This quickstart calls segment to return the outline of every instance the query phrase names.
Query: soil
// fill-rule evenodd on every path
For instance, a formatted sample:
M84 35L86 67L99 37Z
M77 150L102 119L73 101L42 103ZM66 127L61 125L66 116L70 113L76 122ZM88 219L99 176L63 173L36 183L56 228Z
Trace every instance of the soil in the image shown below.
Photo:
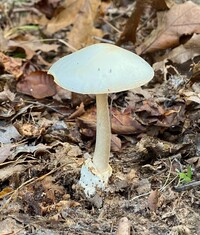
M199 97L200 87L197 73L187 76L193 62L198 66L199 56L181 64L176 64L169 61L165 64L166 76L157 71L154 80L141 89L128 91L109 96L110 111L112 119L112 144L110 164L113 171L106 188L103 192L98 190L93 197L87 198L79 183L81 166L84 162L84 153L93 154L95 142L95 97L65 93L65 98L53 96L37 99L33 93L20 92L15 88L18 81L11 71L7 72L2 68L0 80L0 188L0 235L12 234L19 235L92 235L96 234L111 235L200 235L200 229L200 128ZM49 62L41 65L41 60L23 61L23 70L25 74L33 65L40 68L48 68ZM44 57L46 62L56 58L55 54L47 52ZM57 57L63 55L63 44L59 49ZM56 37L63 37L66 32L62 31L57 33ZM128 234L119 229L127 227ZM154 55L146 55L149 62ZM133 49L132 45L126 44L127 48ZM125 8L128 1L122 1ZM120 22L122 26L127 17ZM112 40L117 35L111 35Z

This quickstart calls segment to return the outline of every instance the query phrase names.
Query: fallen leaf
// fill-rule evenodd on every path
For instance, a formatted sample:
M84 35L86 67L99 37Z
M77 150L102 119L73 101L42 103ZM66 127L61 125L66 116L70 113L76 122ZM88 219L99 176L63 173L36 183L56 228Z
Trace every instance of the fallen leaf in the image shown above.
M62 211L63 210L67 210L67 209L76 207L81 205L81 204L75 201L71 200L66 201L62 200L63 201L60 201L55 205L58 212Z
M118 136L117 138L117 135L111 135L111 150L114 152L119 152L121 150L122 146L121 140Z
M23 202L24 205L23 210L27 213L29 213L39 215L44 215L56 209L55 206L58 200L58 198L61 198L64 194L64 187L54 183L55 179L51 176L47 176L42 180L37 181L33 184L31 184L23 188L24 189L19 192L20 197Z
M83 0L65 0L62 5L59 6L51 20L49 20L45 17L43 17L37 22L40 24L46 26L45 32L48 34L52 34L74 23L76 19L76 17L82 6Z
M16 58L10 57L1 52L0 53L0 64L3 65L5 71L11 74L17 78L19 78L22 74L23 73L22 68L22 60L18 58Z
M23 137L37 137L41 136L42 132L44 132L44 128L43 128L39 126L34 123L35 124L29 123L24 123L20 125L18 123L17 127L18 125L18 130Z
M15 233L15 234L19 233L19 231L23 233L25 233L25 229L22 224L18 223L16 219L15 218L7 217L6 219L2 219L0 222L1 231L1 235L11 234Z
M98 0L83 0L82 4L81 5L81 9L76 17L72 30L69 32L68 37L69 44L73 46L74 48L79 49L88 45L95 43L95 39L92 38L95 36L102 37L103 35L102 31L100 29L96 29L94 26L94 22L96 17L98 13L98 9L100 5L100 1Z
M12 156L13 154L13 157L20 153L29 153L44 152L48 152L48 149L50 149L53 147L45 145L40 143L41 144L38 144L34 146L24 145L20 145L16 147L13 151Z
M151 191L151 192L148 198L148 205L149 209L153 212L156 212L158 206L158 202L159 194L158 190L155 190Z
M4 126L1 126L0 129L0 142L6 144L10 143L14 140L18 140L21 136L15 127L11 124L7 126L2 127Z
M130 235L131 227L130 222L127 217L122 217L119 222L118 228L116 234L117 235Z
M116 45L120 45L126 42L130 41L134 43L136 42L136 34L137 28L139 24L141 16L142 16L145 9L151 5L153 9L160 10L165 10L170 8L172 4L171 1L159 0L136 0L135 3L134 9L131 15L127 21L123 31L118 40L116 44Z
M24 172L25 170L25 165L19 164L16 162L10 165L6 166L5 165L2 169L1 167L0 176L0 180L3 182L10 177L15 174Z
M151 188L151 185L148 179L142 179L135 182L135 184L136 190L139 195L144 194L149 192Z
M12 92L10 90L6 84L4 87L4 89L1 93L0 91L0 99L1 103L3 101L11 100L9 101L14 101L15 97L15 94Z
M200 33L200 6L190 1L188 1L182 4L177 4L173 5L169 11L162 12L158 12L157 15L158 26L146 39L140 46L136 48L137 54L141 54L149 52L153 52L159 50L177 46L179 43L180 37L184 35L190 35L194 33Z
M186 91L184 92L183 90L182 94L184 95L184 99L185 99L187 105L188 105L192 102L194 102L200 104L200 94L195 93L195 92L190 91Z
M34 71L36 72L32 72L24 78L20 80L17 84L17 91L34 97L35 98L40 99L51 96L55 95L56 91L56 85L54 81L52 76L43 71Z
M42 39L41 41L37 39L33 36L29 34L26 34L16 38L15 40L9 40L8 43L8 50L13 51L14 51L18 48L22 48L25 52L26 56L26 59L29 60L35 55L37 51L47 52L52 51L57 51L58 47L58 45L54 44L47 44L42 42Z
M8 145L2 145L4 146L0 147L0 163L3 163L9 156L11 152L10 149L11 151L12 145L10 144L6 144Z
M85 113L84 105L82 101L79 107L77 107L76 111L72 113L69 117L69 119L73 119L82 115Z
M36 2L35 1L34 5L36 9L37 9L44 14L45 14L45 16L49 19L51 18L56 10L57 7L59 7L59 4L60 0L41 0Z
M127 111L121 112L119 110L115 109L116 110L112 110L112 129L113 133L118 134L136 134L144 132L146 130L144 126L140 123L132 116L132 112Z
M158 139L158 138L146 135L145 134L137 144L136 143L138 153L142 153L145 155L147 154L149 157L149 153L154 153L152 154L154 158L158 157L159 158L167 157L177 153L177 152L181 152L182 148L187 146L187 144L176 144L166 141Z
M0 199L2 199L6 196L10 194L12 191L13 193L13 189L9 187L5 187L1 192L0 190Z
M135 134L140 133L145 131L145 128L136 120L132 117L132 113L128 112L121 112L116 109L112 109L112 132L116 134ZM77 121L80 127L84 129L85 128L90 128L93 130L97 129L96 128L96 109L94 108L87 110L82 116L77 118Z
M180 64L181 64L191 59L192 59L200 54L200 34L198 34L194 33L190 39L185 43L180 45L181 46L176 47L173 49L168 53L160 58L160 60L168 59L175 63Z

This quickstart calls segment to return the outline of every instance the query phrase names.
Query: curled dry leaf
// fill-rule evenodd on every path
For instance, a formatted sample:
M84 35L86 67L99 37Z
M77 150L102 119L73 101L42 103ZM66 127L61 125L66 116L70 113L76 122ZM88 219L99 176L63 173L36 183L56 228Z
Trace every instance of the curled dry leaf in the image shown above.
M199 19L200 11L200 6L190 1L188 1L182 4L174 4L169 11L162 12L158 12L157 14L158 26L150 35L136 50L137 53L140 54L157 51L157 50L164 49L176 46L179 44L180 37L184 35L190 35L194 33L200 33L200 17Z
M156 210L158 206L158 202L159 194L158 190L155 190L151 191L151 192L148 198L148 205L149 209L153 212L156 212Z
M82 101L79 107L77 107L76 111L72 113L69 117L69 119L73 119L80 116L85 113L84 104Z
M51 96L55 95L56 91L56 86L52 76L43 71L34 71L36 72L32 72L24 78L20 80L17 84L17 91L34 97L35 98L40 99Z
M17 123L18 130L23 137L37 137L41 136L42 132L44 132L45 129L44 128L39 126L34 123L34 124L29 123L25 123L20 125L18 124Z
M200 34L196 34L196 33L192 35L192 36L187 42L171 50L171 51L160 58L162 61L166 59L178 64L181 64L191 59L200 54Z
M79 13L75 18L74 26L68 36L69 44L73 46L74 48L79 49L87 45L95 43L95 41L92 36L99 36L99 37L103 36L103 34L101 30L94 27L94 22L98 12L98 9L100 5L100 1L98 0L83 0L81 6L81 11L79 11Z
M14 101L15 97L15 94L12 92L10 90L6 84L4 87L4 89L1 93L0 91L0 102L3 101L8 101L6 100Z
M118 228L116 234L117 235L130 235L130 222L127 217L124 217L120 219Z
M118 135L112 135L111 138L112 142L111 140L111 150L114 152L119 152L120 151L122 146L121 141L122 140L118 137L116 136Z
M187 105L188 105L192 102L194 102L198 104L200 104L200 94L198 93L186 90L184 91L185 90L181 91L181 95L183 95Z
M42 17L38 22L40 24L46 26L46 30L45 28L46 33L51 34L52 34L74 23L76 17L75 17L81 9L82 4L83 0L65 0L62 5L59 6L55 12L55 13L51 19L49 21L46 17Z
M57 7L59 7L59 4L60 0L40 0L36 2L35 3L34 5L36 9L37 9L44 14L45 14L45 16L49 19L51 18L56 10Z

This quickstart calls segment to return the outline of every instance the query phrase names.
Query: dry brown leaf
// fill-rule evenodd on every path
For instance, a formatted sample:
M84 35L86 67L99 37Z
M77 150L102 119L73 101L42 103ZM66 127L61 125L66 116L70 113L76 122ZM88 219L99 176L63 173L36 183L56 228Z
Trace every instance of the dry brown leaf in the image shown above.
M18 128L18 130L23 137L37 137L41 135L41 133L45 130L42 128L40 129L39 125L38 127L35 123L33 124L29 123L25 123L21 125Z
M130 17L127 21L124 29L119 39L116 44L119 45L120 45L123 43L130 41L134 43L135 43L136 39L136 31L141 17L146 7L150 6L151 4L153 8L157 10L165 10L171 7L171 1L161 0L137 0L133 11Z
M111 138L112 142L111 140L111 150L114 152L119 152L120 151L122 146L121 140L118 136L117 138L117 135L112 135Z
M17 91L25 94L33 96L35 98L40 99L51 96L55 95L56 91L56 86L52 76L43 71L34 71L36 72L32 72L24 78L20 80L17 84Z
M149 209L153 212L155 212L158 206L158 202L159 194L158 190L155 190L151 191L151 192L148 198L148 205Z
M124 111L123 113L117 110L113 110L112 113L112 127L113 133L120 134L135 134L143 132L146 130L137 120L132 117L132 113Z
M101 37L103 34L101 30L95 28L94 22L99 12L99 7L101 3L99 0L65 0L63 4L57 9L52 19L48 20L45 16L38 21L39 24L46 26L45 33L52 34L56 32L73 24L72 30L69 33L67 39L72 48L79 49L87 45L91 44L95 42L92 36L97 36Z
M63 5L59 7L55 13L53 18L50 20L49 20L45 17L41 18L38 23L43 25L46 26L45 32L49 34L52 34L74 23L75 20L78 13L81 9L83 1L84 0L65 0L63 3Z
M16 48L21 48L25 51L26 57L26 59L30 60L35 54L37 50L38 51L48 52L51 51L57 51L58 45L54 44L49 44L43 43L43 42L38 40L33 36L26 34L28 35L22 36L21 35L20 39L12 40L8 41L8 49L12 49L13 50Z
M156 117L160 116L164 114L164 109L159 105L152 100L145 100L142 102L142 106L141 104L136 111L137 113L142 112L148 113L147 114L146 116L152 116Z
M135 134L143 132L146 130L138 121L133 118L131 113L129 112L123 112L123 113L115 109L112 109L112 132L116 134ZM82 116L77 119L78 122L81 128L90 128L93 130L95 130L96 126L96 109L94 108L87 110ZM95 134L92 131L91 135ZM89 133L87 131L87 133L89 137Z
M69 117L69 119L73 119L82 115L85 113L84 103L82 101L79 107L77 107L76 111L72 113Z
M95 28L94 25L95 18L96 18L98 13L98 9L100 5L100 1L98 0L83 0L82 4L81 5L81 10L77 16L72 29L70 33L68 35L69 44L73 46L74 48L79 49L86 46L87 45L95 43L95 39L93 39L93 36L97 36L99 37L103 36L103 32L100 30Z
M55 205L58 212L59 211L65 210L67 209L77 207L81 205L81 204L75 201L71 200L65 200L65 201L63 200L59 202Z
M28 214L31 210L31 212L38 215L43 215L51 212L56 210L55 205L58 201L64 194L64 187L55 183L55 178L51 176L45 175L44 175L39 178L42 180L37 181L33 184L28 185L22 189L19 193L21 198L25 205L24 209Z
M11 92L7 85L6 86L5 84L4 89L1 93L0 91L0 101L8 101L6 100L14 101L15 97L15 93Z
M159 59L162 59L160 60L168 59L175 63L176 63L180 64L185 62L191 59L200 54L200 34L193 34L193 35L185 44L181 44L181 45L175 48L168 53Z
M200 33L200 6L190 1L188 1L182 4L177 4L173 5L169 11L162 12L158 12L157 15L158 25L157 27L144 42L144 43L139 46L136 50L137 53L140 54L151 52L176 46L179 44L179 40L181 36L186 35L190 35L194 33Z
M4 53L0 52L0 65L3 65L5 71L11 74L17 78L19 78L22 74L23 72L21 67L22 65L22 59L10 57L5 55Z
M52 17L55 11L59 4L60 0L40 0L38 1L34 4L34 5L36 9L37 9L44 14L45 14L45 15L49 20Z

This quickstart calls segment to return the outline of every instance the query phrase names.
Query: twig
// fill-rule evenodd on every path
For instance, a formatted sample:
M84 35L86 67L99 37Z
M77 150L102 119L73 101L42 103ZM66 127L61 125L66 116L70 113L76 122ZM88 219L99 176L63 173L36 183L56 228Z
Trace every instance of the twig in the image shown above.
M112 29L119 33L120 33L122 32L118 29L105 19L103 18L102 17L103 22L110 26Z
M198 186L200 186L200 181L194 181L180 186L177 186L173 187L173 190L177 192L181 192L184 191L189 190Z
M92 37L92 38L99 41L106 43L114 44L116 43L110 40L105 39L95 36Z

